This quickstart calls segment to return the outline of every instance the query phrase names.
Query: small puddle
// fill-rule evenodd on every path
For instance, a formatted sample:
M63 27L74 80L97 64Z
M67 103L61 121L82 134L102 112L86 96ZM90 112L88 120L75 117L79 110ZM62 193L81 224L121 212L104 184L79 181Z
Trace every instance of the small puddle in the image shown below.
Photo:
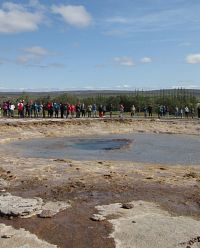
M66 137L60 138L50 138L27 140L15 142L1 146L1 150L7 151L11 152L17 156L39 158L57 158L62 159L85 160L104 160L125 161L129 161L149 163L170 164L175 164L200 165L200 138L193 136L188 136L164 134L154 134L140 133L138 134L110 135L101 137L75 138L70 138Z

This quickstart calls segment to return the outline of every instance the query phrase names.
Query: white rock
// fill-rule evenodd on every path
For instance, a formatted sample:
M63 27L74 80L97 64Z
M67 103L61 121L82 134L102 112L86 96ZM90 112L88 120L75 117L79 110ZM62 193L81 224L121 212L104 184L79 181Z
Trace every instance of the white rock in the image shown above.
M103 216L99 214L93 214L93 217L92 215L91 220L96 221L102 221L107 219Z

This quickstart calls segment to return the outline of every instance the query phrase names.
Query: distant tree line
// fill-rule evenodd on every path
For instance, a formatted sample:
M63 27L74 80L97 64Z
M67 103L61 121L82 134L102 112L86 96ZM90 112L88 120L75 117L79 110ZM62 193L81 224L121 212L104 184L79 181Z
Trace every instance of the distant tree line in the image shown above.
M199 100L196 96L193 95L191 91L183 89L178 90L161 90L155 93L150 94L149 92L136 91L132 93L122 94L119 95L97 94L93 96L80 96L72 95L68 93L62 94L55 97L49 97L51 96L37 98L36 100L45 103L50 101L55 102L70 103L75 104L78 102L83 102L87 105L94 103L98 105L104 105L108 106L112 104L114 110L119 110L119 104L123 104L125 108L125 112L129 112L132 105L136 105L135 106L138 112L143 111L145 107L152 106L155 112L159 106L162 105L167 106L171 113L173 112L176 105L179 108L184 108L184 106L188 106L190 108L195 108L195 107Z
M194 95L191 90L184 89L180 89L169 90L149 91L135 91L127 93L119 94L111 94L96 93L93 95L75 95L68 93L66 93L54 96L50 95L42 96L32 96L28 93L24 92L20 95L16 97L9 97L9 100L15 103L22 99L26 102L31 101L38 102L46 104L49 102L67 103L74 104L79 103L77 102L83 103L83 102L87 105L92 104L110 106L108 105L112 104L114 110L119 110L119 104L124 104L125 112L129 112L132 105L135 105L137 111L142 112L146 107L151 106L155 113L160 105L167 106L169 110L172 114L176 105L179 108L183 108L187 105L190 109L196 107L196 105L199 101L198 97ZM5 101L5 95L3 99L2 97L1 101Z

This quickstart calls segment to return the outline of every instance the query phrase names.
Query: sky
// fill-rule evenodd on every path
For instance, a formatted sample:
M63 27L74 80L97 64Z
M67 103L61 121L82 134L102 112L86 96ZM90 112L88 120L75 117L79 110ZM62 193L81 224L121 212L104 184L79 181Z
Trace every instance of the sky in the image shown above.
M94 90L98 89L105 90L141 90L171 88L200 88L200 0L194 0L83 0L56 0L52 1L44 0L26 0L4 1L0 0L0 90L9 90L13 89L22 90Z

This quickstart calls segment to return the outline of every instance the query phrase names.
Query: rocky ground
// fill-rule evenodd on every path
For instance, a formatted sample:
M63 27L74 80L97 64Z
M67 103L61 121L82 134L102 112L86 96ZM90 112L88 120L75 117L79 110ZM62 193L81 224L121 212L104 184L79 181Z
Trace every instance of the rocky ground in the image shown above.
M45 247L78 248L93 247L97 248L108 247L135 247L139 248L148 247L199 247L200 225L200 165L193 166L146 164L121 161L117 162L100 160L101 161L79 161L59 159L29 158L18 157L11 153L0 150L0 210L1 214L0 239L1 247L21 247L26 244L30 247ZM155 119L117 119L111 120L107 119L63 120L20 120L14 119L10 120L0 119L0 143L5 144L16 140L51 137L58 137L87 136L139 132L162 133L195 135L200 138L200 120L195 120L165 119L161 120ZM40 206L35 207L33 199L39 199ZM6 202L13 203L6 206ZM26 199L32 199L31 203Z

